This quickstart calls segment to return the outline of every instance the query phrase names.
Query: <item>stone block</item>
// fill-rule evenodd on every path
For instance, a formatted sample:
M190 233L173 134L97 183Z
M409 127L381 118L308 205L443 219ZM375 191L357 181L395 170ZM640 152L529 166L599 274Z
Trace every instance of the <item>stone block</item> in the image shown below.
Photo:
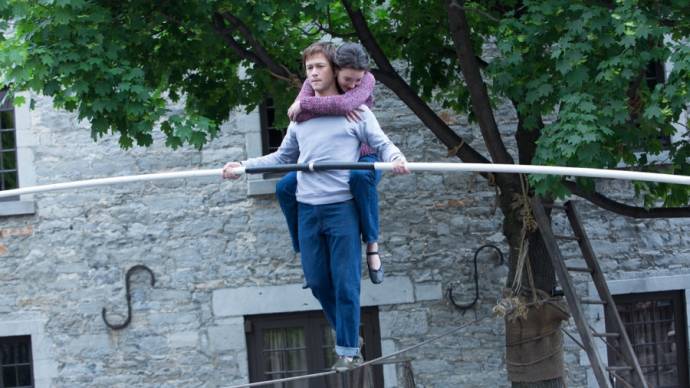
M239 288L214 290L212 299L213 312L216 317L237 316L283 312L320 310L320 306L309 290L303 290L300 284L290 284L278 286L241 287ZM388 277L381 285L375 285L366 281L362 283L361 306L373 306L414 302L414 291L411 280L406 277Z
M199 331L187 331L183 332L177 332L170 335L168 340L170 348L184 348L188 347L192 348L196 348L198 344L199 335Z
M382 339L403 337L406 336L417 336L427 334L428 330L427 314L423 311L389 311L379 313L380 327L380 331Z
M239 318L234 321L214 326L208 328L209 345L210 349L217 352L234 350L235 351L241 351L246 349L244 325L244 319Z
M442 286L441 283L425 283L423 284L415 284L415 299L417 302L424 301L441 300L443 296Z

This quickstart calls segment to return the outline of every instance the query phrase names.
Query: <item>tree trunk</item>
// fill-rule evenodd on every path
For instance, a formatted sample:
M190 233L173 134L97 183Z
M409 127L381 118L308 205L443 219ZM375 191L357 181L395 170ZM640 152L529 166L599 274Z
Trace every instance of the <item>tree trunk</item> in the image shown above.
M519 323L511 325L511 321L506 321L506 345L509 350L506 356L509 374L513 388L560 388L565 386L563 377L557 377L564 369L562 364L563 356L560 328L562 318L546 319L543 311L537 311L518 319ZM531 266L534 288L550 296L556 285L555 271L547 254L542 234L537 230L527 234L528 248L527 257L530 267L524 268L521 282L522 286L527 292L523 294L528 302L532 300L531 283L527 271ZM525 221L524 214L531 214L531 209L517 209L513 203L522 195L522 189L502 190L501 203L504 214L503 231L509 243L509 274L506 287L511 288L518 270L521 240L523 235L522 225ZM526 379L525 375L546 376L547 379L533 382L515 381ZM513 366L521 363L510 359L519 353L523 366ZM545 333L553 333L545 338L539 338ZM516 373L515 368L521 368L524 372ZM529 307L530 312L537 307L533 305ZM532 354L536 348L540 353Z

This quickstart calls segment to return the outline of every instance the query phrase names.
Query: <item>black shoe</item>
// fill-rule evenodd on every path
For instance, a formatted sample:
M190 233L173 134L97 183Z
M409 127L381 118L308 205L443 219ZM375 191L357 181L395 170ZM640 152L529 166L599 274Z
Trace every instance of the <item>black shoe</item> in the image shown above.
M305 289L309 288L308 284L306 280L307 279L303 280L302 289Z
M383 262L382 264L382 261L379 269L375 270L368 266L368 259L367 262L368 270L371 282L375 284L379 284L383 282L384 278ZM378 255L378 252L368 252L366 253L367 257L373 255Z

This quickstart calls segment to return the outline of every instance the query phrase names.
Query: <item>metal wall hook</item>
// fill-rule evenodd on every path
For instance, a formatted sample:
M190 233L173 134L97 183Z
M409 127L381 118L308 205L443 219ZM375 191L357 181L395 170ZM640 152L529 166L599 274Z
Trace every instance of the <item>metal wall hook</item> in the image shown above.
M151 269L144 265L135 265L128 270L125 277L126 289L127 312L127 316L124 322L119 324L113 324L109 322L106 316L106 310L105 306L102 310L102 318L105 323L110 329L115 330L120 330L126 327L130 324L132 315L131 299L130 286L131 276L137 271L142 270L148 272L150 276L150 284L152 288L155 284L155 275Z
M475 294L474 299L472 302L465 304L460 304L456 303L453 294L453 283L450 284L448 290L448 297L450 301L455 307L463 312L475 306L479 298L479 281L477 264L477 260L479 252L485 248L493 248L498 252L499 256L499 265L504 264L504 257L500 249L496 246L492 244L486 244L481 246L475 251L474 258L474 272Z

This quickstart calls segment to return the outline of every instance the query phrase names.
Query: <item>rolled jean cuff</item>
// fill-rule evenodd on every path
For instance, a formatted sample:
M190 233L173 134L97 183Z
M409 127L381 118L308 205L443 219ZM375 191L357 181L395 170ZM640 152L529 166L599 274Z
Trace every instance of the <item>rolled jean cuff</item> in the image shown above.
M336 345L335 350L336 354L340 356L350 357L354 357L358 355L359 353L359 348L345 347Z

